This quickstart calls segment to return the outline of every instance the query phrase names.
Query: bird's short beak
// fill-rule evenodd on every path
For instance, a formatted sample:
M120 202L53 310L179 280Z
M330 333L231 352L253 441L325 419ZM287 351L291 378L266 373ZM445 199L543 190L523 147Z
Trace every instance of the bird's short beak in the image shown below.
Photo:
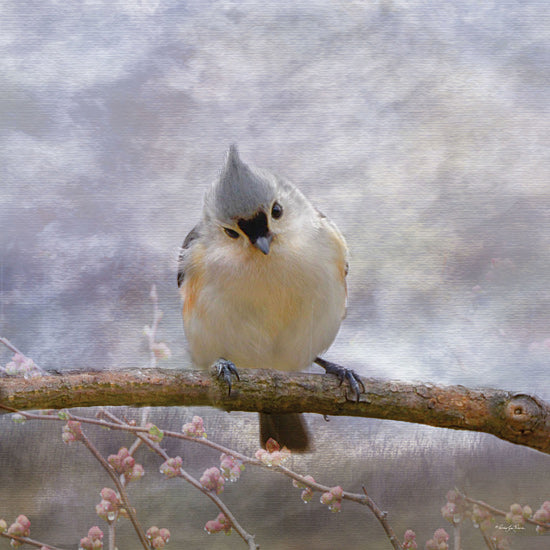
M266 235L258 237L254 242L253 245L260 250L263 254L267 255L270 250L270 245L273 238L273 234L267 233Z

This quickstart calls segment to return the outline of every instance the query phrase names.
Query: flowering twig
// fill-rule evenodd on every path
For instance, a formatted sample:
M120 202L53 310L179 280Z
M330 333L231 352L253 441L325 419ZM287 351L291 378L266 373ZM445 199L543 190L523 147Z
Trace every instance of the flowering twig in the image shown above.
M0 372L3 372L9 375L12 374L22 375L25 379L31 376L35 376L39 374L44 375L48 373L14 346L7 338L0 337L0 344L2 344L15 353L11 363L7 366L12 365L14 372L10 372L9 368L0 367Z
M251 550L258 548L254 541L254 536L249 533L242 527L229 509L217 495L213 492L204 488L199 481L189 474L181 467L179 467L177 477L180 477L211 499L214 503L227 518L235 530L247 544ZM154 442L143 433L136 431L137 437L141 440L152 450L166 461L170 459L169 455L159 445ZM102 411L102 414L106 415L114 422L120 426L124 426L128 428L134 428L126 424L122 423L122 421L107 411ZM162 433L166 436L166 431ZM194 441L200 441L195 438ZM148 433L148 429L144 430Z
M387 512L381 510L376 504L369 496L365 487L362 485L362 489L366 498L365 503L369 508L375 516L382 526L390 542L395 550L402 550L402 546L399 542L398 539L390 525L387 518L388 515Z
M209 447L240 460L245 463L280 473L318 492L327 493L331 491L331 487L317 483L281 465L268 465L260 460L252 458L221 445L205 439L199 439L177 432L163 430L163 436L190 441ZM341 495L341 499L352 501L369 507L384 529L392 545L396 550L400 550L402 547L395 533L389 524L387 517L387 512L382 511L368 495L364 486L363 489L364 495L344 491ZM135 431L139 437L144 439L151 448L167 461L168 455L157 445L148 441L147 437L143 435L146 429L129 426L125 426L128 431ZM193 485L215 501L217 505L222 502L212 493L204 490L203 486L198 486L188 480ZM232 522L236 521L227 509L217 506ZM116 418L113 414L110 418ZM241 536L248 541L242 534Z
M178 432L163 429L162 436L189 441L211 448L240 460L241 462L282 474L310 488L314 491L324 493L330 492L333 488L316 482L307 476L303 476L287 468L281 464L268 465L259 459L250 457L207 439L197 438ZM103 409L101 415L110 419L110 423L103 419L95 419L71 415L72 420L114 430L124 431L134 434L166 461L170 458L163 449L148 437L150 429L142 426L134 426L123 422L114 415ZM387 519L387 514L379 509L376 504L366 493L362 494L342 491L340 499L350 501L369 507L381 524L394 548L400 549L401 547L398 540ZM213 492L205 490L201 484L181 468L179 476L209 497L234 525L235 529L251 548L256 548L253 537L242 528L227 507ZM52 415L41 415L34 413L20 412L21 416L28 419L34 419L60 421L59 417ZM0 405L0 407L17 413L16 410Z
M7 533L0 533L0 537L4 537L21 543L22 544L27 544L39 548L43 548L49 550L66 550L61 548L40 542L27 537L22 537L15 535L11 535Z
M507 516L508 512L499 509L494 507L483 501L474 499L467 496L459 491L457 491L464 499L466 501L470 503L478 506L484 508L489 511L493 514L503 517ZM524 517L523 520L525 522L541 528L545 530L545 531L550 530L550 523L541 522L534 519L530 517Z
M108 522L109 534L109 550L116 550L116 521ZM132 457L143 442L138 436L128 450L128 455ZM118 418L111 414L102 407L98 413L110 417L115 422L119 422ZM150 411L150 407L147 407L142 410L142 421L144 425ZM126 475L122 474L121 473L120 478L121 485L125 487L127 483Z
M1 337L0 338L0 343L2 344L12 351L17 354L24 355L24 354L15 347L7 338Z
M80 433L80 439L112 479L119 492L123 504L129 518L137 534L140 541L145 549L148 550L150 546L145 534L135 515L134 511L130 504L125 488L111 466L109 464L103 457L83 432Z
M144 326L144 333L147 338L150 355L150 367L154 369L157 365L157 359L171 357L171 352L165 342L156 342L157 333L159 324L163 316L163 312L158 308L158 295L156 286L154 283L150 293L150 297L153 303L153 321L151 326Z

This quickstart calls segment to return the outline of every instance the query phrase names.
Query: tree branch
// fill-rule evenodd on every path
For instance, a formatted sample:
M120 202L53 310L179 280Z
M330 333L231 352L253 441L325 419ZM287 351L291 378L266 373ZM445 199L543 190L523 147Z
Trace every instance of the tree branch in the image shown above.
M293 374L261 369L240 370L240 381L234 383L231 395L227 396L227 387L211 373L187 370L133 369L131 370L74 372L28 378L0 377L0 405L21 410L99 406L211 406L223 409L272 413L307 412L336 416L358 416L411 422L446 428L485 432L510 442L527 446L550 455L550 405L534 396L494 389L475 390L460 386L436 386L429 384L415 384L369 378L363 378L366 390L357 404L345 385L341 387L333 376L300 373Z

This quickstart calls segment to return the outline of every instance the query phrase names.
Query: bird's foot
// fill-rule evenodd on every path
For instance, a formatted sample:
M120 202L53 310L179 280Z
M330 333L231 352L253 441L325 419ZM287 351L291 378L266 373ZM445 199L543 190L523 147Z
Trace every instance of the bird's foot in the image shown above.
M335 375L339 380L341 386L344 381L348 383L355 395L357 403L359 402L360 394L365 392L365 387L359 375L353 371L353 370L325 360L319 357L315 358L315 363L316 363L325 369L326 373Z
M232 380L233 376L238 380L240 380L237 368L233 362L225 359L221 358L214 363L217 373L217 378L222 378L228 387L228 397L231 393L232 385Z

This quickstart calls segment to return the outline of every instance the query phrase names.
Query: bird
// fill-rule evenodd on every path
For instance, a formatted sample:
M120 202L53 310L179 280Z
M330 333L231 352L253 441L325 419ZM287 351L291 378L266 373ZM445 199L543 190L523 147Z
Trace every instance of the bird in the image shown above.
M184 329L192 361L197 367L205 369L214 366L231 391L233 377L238 379L238 368L267 368L285 371L301 371L315 362L350 386L358 398L365 387L356 373L320 357L334 341L346 312L347 299L348 247L342 234L332 221L313 206L300 190L286 178L245 163L240 158L237 145L229 146L221 173L206 192L200 221L187 235L180 250L177 281L183 304L182 311ZM260 413L260 443L264 448L269 438L293 451L303 452L311 449L311 437L301 413L276 414Z

